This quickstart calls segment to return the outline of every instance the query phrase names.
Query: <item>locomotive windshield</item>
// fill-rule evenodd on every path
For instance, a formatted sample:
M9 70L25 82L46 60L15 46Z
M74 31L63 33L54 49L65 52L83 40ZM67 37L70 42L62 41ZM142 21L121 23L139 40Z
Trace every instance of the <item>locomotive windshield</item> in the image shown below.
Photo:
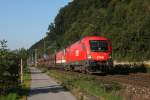
M91 51L96 52L101 52L108 51L108 42L104 40L90 40L90 45Z

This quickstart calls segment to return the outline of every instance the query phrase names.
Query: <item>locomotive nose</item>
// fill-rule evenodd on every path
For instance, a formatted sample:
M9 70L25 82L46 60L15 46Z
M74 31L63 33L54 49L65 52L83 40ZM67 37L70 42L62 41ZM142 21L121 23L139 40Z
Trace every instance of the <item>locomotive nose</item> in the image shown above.
M91 52L91 57L93 60L104 61L110 59L110 54L106 53L98 52L100 53L93 52L92 54Z
M105 56L101 56L103 55L95 57L98 59L96 60L104 60L105 58Z

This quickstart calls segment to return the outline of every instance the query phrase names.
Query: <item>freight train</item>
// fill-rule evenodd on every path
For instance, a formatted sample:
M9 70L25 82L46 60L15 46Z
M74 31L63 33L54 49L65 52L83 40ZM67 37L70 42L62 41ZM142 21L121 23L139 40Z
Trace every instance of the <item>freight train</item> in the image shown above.
M79 71L87 73L91 73L104 72L110 71L113 67L112 50L112 46L111 42L108 38L96 36L87 36L76 42L70 45L66 48L63 48L65 49L59 51L54 54L50 55L48 55L47 59L42 58L38 60L39 65L40 64L43 64L47 66L52 67L62 68L66 70L73 71Z

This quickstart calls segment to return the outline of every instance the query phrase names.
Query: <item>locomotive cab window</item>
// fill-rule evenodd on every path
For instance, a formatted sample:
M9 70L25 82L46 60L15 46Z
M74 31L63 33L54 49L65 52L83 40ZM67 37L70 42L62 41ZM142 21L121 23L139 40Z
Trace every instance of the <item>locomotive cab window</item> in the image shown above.
M105 40L90 40L90 45L91 51L96 52L101 52L108 51L108 42Z

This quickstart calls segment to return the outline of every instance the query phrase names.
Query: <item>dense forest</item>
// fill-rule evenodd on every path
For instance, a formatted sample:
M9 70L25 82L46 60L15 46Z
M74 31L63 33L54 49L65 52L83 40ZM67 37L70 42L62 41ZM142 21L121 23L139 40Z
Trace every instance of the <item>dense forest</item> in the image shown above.
M54 21L54 22L49 24L48 29L47 36L31 46L30 51L31 54L35 48L36 49L38 50L38 56L42 55L44 52L51 53L52 53L60 49L64 48L70 44L80 39L85 36L93 35L100 36L104 36L110 38L112 42L113 46L113 56L115 60L124 60L128 61L139 60L149 60L150 58L150 0L73 0L73 1L69 3L65 7L61 8Z

